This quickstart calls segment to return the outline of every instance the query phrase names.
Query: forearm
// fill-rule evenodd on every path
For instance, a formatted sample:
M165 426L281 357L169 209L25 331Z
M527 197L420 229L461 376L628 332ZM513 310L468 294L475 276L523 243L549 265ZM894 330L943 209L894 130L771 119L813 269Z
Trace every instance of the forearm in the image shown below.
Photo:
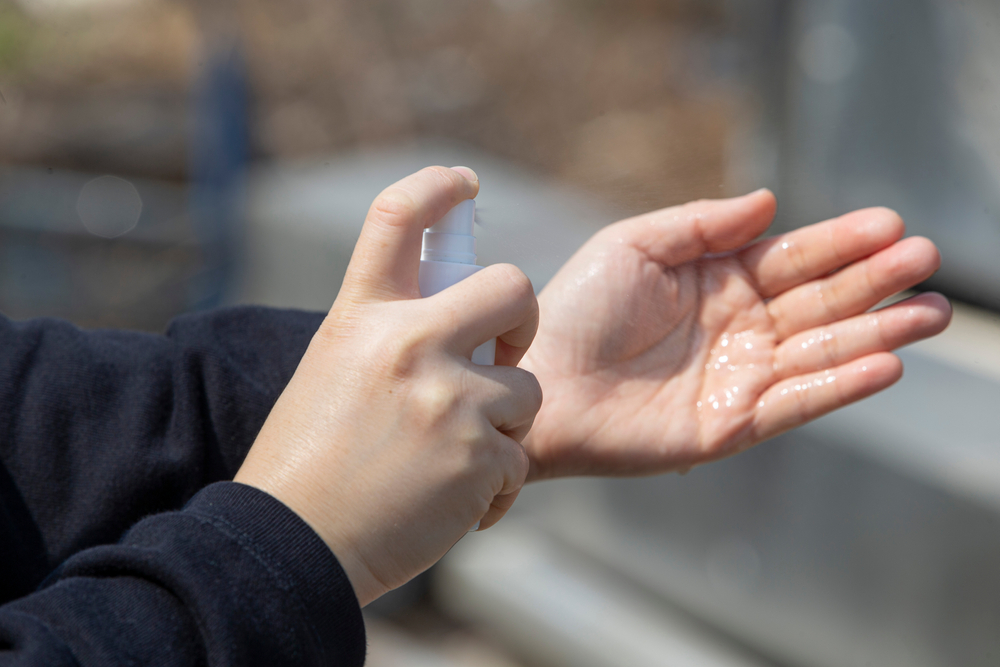
M241 485L223 482L204 489L182 510L149 517L132 528L119 544L84 550L58 568L39 591L0 608L0 665L71 665L84 667L116 664L199 665L362 665L366 646L360 609L346 576L324 542L293 512L263 492Z
M84 331L58 320L37 320L20 323L0 320L0 484L0 530L9 525L16 528L23 575L0 583L0 601L27 594L50 569L84 547L111 543L143 516L180 507L209 482L232 478L322 319L322 314L255 308L237 308L178 318L164 336L120 331Z

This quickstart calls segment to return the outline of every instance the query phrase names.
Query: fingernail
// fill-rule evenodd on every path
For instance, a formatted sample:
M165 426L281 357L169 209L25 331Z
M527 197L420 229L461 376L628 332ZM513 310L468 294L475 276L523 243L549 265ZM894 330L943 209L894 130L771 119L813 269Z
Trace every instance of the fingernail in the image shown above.
M451 168L452 170L462 175L463 177L472 182L478 182L478 177L476 173L470 168L463 166L456 166Z
M481 521L477 521L475 525L470 528L468 532L474 532L478 531L481 523Z

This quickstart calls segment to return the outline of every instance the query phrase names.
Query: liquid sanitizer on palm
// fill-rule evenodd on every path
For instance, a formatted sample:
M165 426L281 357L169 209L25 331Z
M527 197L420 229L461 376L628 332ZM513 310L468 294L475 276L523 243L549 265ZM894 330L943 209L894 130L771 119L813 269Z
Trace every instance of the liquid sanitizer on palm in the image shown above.
M466 200L456 206L435 224L424 231L419 272L419 288L422 297L428 297L441 291L478 271L482 268L476 264L476 240L474 234L475 200ZM494 365L496 340L493 339L476 348L471 358L472 362L481 365Z

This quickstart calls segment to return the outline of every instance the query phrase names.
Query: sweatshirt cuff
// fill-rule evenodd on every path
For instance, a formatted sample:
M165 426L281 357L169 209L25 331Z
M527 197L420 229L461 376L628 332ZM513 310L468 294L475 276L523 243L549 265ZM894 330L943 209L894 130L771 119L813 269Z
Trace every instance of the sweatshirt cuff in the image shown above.
M182 511L209 519L220 529L232 531L234 538L266 564L280 586L302 606L303 616L320 648L332 664L363 664L366 644L363 618L360 606L347 575L330 549L309 525L294 512L274 497L256 488L235 482L218 482L205 487L190 500Z

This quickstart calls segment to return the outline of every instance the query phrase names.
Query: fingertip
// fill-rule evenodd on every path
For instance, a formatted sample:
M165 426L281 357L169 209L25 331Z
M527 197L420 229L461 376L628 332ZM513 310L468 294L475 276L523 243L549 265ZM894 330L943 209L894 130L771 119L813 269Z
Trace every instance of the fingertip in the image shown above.
M764 187L745 195L744 198L756 200L760 202L760 205L765 206L770 210L772 218L776 214L778 203L777 198L774 192L768 188Z
M895 353L889 353L890 359L891 372L889 376L891 379L887 386L890 386L902 379L905 369L903 362Z
M886 207L874 207L857 212L868 217L867 231L888 239L892 242L902 238L906 230L905 222L899 213L893 209Z
M940 252L936 245L930 239L920 236L916 236L903 240L909 247L908 254L912 261L924 267L931 275L940 268L941 262L941 257Z
M434 224L457 205L476 196L479 187L475 172L465 167L454 169L438 166L429 166L398 181L381 192L370 207L345 278L344 287L368 290L382 298L389 296L412 298L419 294L417 279L422 231Z
M881 391L894 385L903 378L905 370L902 360L895 353L886 353L888 357L885 361L885 368L882 377L884 383L875 391Z
M904 303L911 305L911 315L920 319L917 325L922 338L930 337L938 334L946 329L952 318L952 307L948 299L938 292L927 292L913 297Z
M893 385L902 378L904 371L903 363L896 354L889 352L880 352L861 359L856 364L853 370L855 374L866 378L867 389L863 395L870 395Z
M746 238L742 239L744 243L762 234L770 225L776 216L778 203L775 195L769 188L762 188L748 194L730 200L742 207L743 227L746 231Z
M705 200L692 204L704 218L702 229L707 251L712 252L725 252L739 248L764 233L773 221L777 210L777 200L770 190L764 188L743 196L722 200Z
M739 202L750 210L744 210L744 215L748 215L749 227L759 228L758 234L763 232L773 220L777 211L777 199L774 193L768 188L762 188L734 200Z
M422 172L432 172L436 175L444 178L447 182L447 188L451 189L452 197L450 205L444 212L446 213L450 208L467 199L472 199L478 194L479 186L478 176L471 168L460 166L448 168L438 165L423 168Z
M455 166L450 168L461 175L470 182L477 183L479 182L478 176L475 171L468 167L464 166Z
M948 320L950 321L954 312L953 307L949 299L939 292L928 292L923 295L930 300L932 304L946 314Z

